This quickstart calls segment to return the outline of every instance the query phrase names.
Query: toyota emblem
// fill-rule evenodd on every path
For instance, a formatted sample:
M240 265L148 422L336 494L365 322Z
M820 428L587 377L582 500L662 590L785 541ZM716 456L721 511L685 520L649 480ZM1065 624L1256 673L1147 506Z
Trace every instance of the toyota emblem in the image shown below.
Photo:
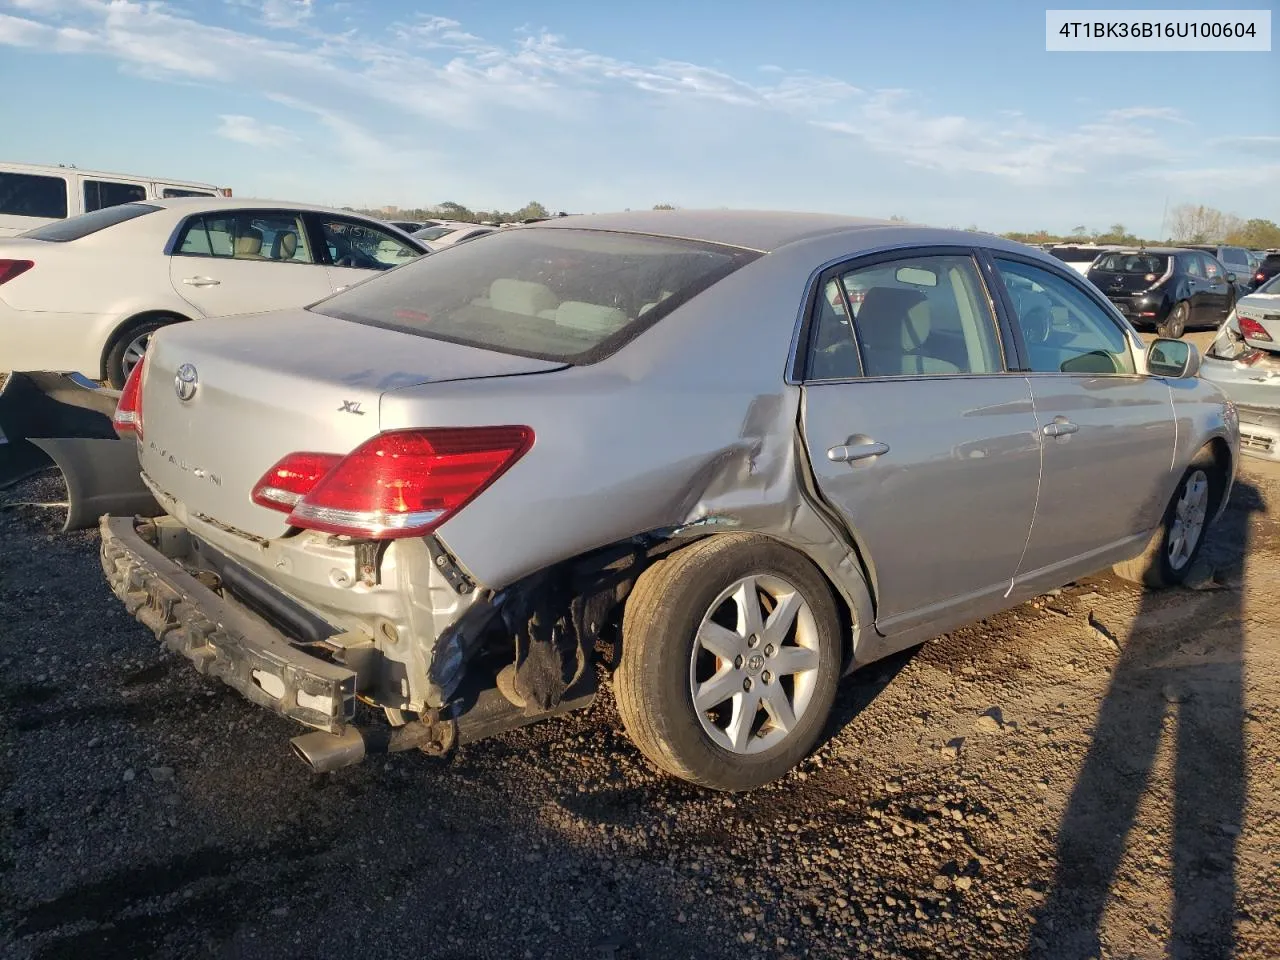
M175 391L179 399L184 402L192 399L198 390L198 375L195 366L190 363L183 363L177 370L174 381Z

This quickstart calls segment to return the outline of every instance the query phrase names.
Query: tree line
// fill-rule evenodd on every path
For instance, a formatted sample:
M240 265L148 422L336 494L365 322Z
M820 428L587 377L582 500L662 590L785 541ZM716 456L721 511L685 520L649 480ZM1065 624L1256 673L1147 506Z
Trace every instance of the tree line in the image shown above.
M1280 226L1273 221L1259 218L1246 219L1205 205L1182 204L1169 211L1166 237L1144 239L1132 233L1121 223L1114 224L1106 231L1091 231L1084 225L1077 226L1067 235L1042 230L1029 232L1013 231L1001 235L1009 239L1030 244L1079 242L1126 245L1166 243L1174 245L1181 243L1223 243L1253 249L1280 248Z

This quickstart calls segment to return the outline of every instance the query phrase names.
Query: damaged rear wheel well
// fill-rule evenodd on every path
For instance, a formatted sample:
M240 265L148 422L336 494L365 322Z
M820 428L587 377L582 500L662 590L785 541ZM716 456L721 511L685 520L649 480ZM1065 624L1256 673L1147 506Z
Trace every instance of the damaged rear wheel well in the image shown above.
M512 642L518 694L545 709L554 705L558 696L575 683L599 650L608 669L615 670L621 659L621 623L624 610L636 582L647 571L694 544L715 537L742 537L743 531L686 536L652 535L618 543L563 562L539 572L507 591L501 614L505 634ZM856 613L845 595L818 564L796 547L765 533L751 532L744 535L772 540L814 566L835 601L846 665L851 660Z

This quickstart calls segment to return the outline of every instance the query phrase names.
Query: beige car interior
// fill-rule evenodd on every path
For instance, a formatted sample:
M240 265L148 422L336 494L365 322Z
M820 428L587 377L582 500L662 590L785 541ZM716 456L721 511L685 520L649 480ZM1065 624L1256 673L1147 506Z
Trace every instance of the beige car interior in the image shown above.
M234 259L265 259L261 253L263 238L262 232L254 228L249 228L236 237L234 245Z
M617 331L627 324L630 318L619 308L579 301L560 301L552 289L544 284L508 278L499 278L491 283L488 296L474 299L472 304L503 312L553 321L558 326L573 330L608 335Z

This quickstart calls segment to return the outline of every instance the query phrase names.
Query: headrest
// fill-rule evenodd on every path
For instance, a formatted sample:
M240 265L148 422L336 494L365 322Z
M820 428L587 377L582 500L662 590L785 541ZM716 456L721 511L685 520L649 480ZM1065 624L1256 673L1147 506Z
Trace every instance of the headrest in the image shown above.
M277 234L273 242L273 258L284 260L293 259L298 243L297 234L291 231L285 231Z
M246 255L256 255L260 253L263 239L263 234L255 228L250 228L237 237L235 243L235 255L239 256Z
M493 309L535 317L540 311L556 310L559 300L551 289L543 284L506 278L500 278L492 282L489 292L490 305Z

